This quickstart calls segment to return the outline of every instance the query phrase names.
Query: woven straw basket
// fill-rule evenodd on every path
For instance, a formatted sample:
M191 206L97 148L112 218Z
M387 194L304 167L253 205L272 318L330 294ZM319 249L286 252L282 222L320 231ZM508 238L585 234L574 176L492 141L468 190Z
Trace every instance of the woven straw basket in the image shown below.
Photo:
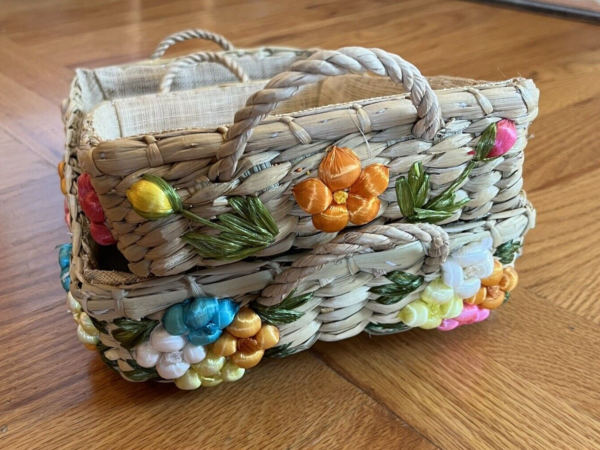
M237 380L264 356L285 356L310 347L316 340L335 341L353 336L364 330L372 334L396 333L415 327L445 330L482 320L508 299L518 280L514 265L527 231L535 225L535 214L522 189L522 165L529 124L537 116L539 92L531 80L520 79L492 82L444 77L424 78L413 65L384 50L352 47L329 51L286 52L289 70L277 65L261 69L274 77L269 81L246 76L244 63L225 52L170 62L140 90L133 87L110 101L96 101L79 120L78 135L71 138L64 171L73 243L60 250L63 280L81 340L128 380L172 381L185 390ZM168 93L194 60L215 61L242 81L221 84L199 79L207 74L198 63L187 87ZM82 197L82 190L93 191L115 246L101 247L91 238L92 216Z

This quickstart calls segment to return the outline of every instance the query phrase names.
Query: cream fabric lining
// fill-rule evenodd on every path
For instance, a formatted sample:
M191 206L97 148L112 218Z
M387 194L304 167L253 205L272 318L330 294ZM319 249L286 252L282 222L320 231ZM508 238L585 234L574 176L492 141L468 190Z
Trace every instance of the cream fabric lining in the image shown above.
M254 93L263 88L268 80L261 80L243 84L238 83L220 86L214 86L188 91L125 98L101 103L90 113L91 124L99 140L109 140L149 133L190 128L215 128L222 125L233 123L235 112L244 107L248 98ZM307 87L290 100L280 104L274 113L281 114L300 111L311 108L403 93L401 86L387 79L368 76L347 75L342 77L327 78L321 82ZM434 89L474 85L483 82L466 79L443 77L437 77L428 79Z
M77 80L81 88L84 113L88 112L96 105L103 101L120 98L159 93L159 84L166 71L167 64L173 60L156 60L127 65L113 66L95 69L76 69ZM295 61L309 57L314 52L301 50L281 48L261 48L263 49L223 52L238 63L252 80L270 79L277 74L287 70ZM217 63L206 62L183 69L171 87L172 91L196 89L201 87L236 82L236 78L229 70Z

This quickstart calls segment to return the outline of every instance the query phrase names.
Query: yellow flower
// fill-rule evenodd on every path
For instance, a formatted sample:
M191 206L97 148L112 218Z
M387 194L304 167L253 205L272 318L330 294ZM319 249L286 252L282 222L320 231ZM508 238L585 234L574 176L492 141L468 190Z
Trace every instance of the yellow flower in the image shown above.
M168 216L174 212L181 210L181 201L172 187L162 179L158 177L150 175L144 175L143 179L136 182L126 191L127 197L135 211L142 217L153 220Z
M420 299L413 302L404 307L400 312L398 316L402 322L411 327L419 327L425 329L431 329L439 327L444 319L451 319L459 316L463 308L463 300L455 296L452 288L445 285L440 279L436 279L428 285L426 289L421 293Z

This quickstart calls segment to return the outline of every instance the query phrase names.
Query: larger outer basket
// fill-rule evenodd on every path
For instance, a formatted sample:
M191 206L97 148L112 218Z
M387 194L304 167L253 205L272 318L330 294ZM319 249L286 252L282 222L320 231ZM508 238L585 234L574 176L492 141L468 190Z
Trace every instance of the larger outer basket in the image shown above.
M225 129L189 129L102 142L92 128L85 130L78 155L82 168L91 175L118 242L134 273L96 271L93 243L89 239L73 191L69 194L74 227L69 300L92 317L101 343L98 347L107 363L131 380L161 377L136 365L143 339L134 347L121 341L123 323L159 324L164 310L189 298L228 297L243 306L251 305L266 322L276 323L281 338L271 356L284 356L309 347L317 340L333 341L346 338L366 330L373 334L385 334L428 325L411 319L409 308L422 309L437 292L440 277L451 282L453 268L467 263L473 255L494 254L505 272L499 286L488 279L478 280L492 292L508 296L516 282L512 264L525 234L535 224L535 213L522 190L522 164L528 126L537 114L538 91L531 80L517 79L499 82L450 81L452 87L434 91L415 68L395 55L381 51L347 47L336 52L323 51L295 64L248 100L248 106L237 113L235 125ZM196 224L176 214L161 220L148 221L135 212L124 194L145 173L161 176L175 187L186 208L206 219L230 210L222 196L258 195L277 222L280 232L274 244L248 261L230 262L202 259L180 237ZM313 175L331 144L352 148L365 166L380 162L390 167L390 187L382 196L382 206L377 219L364 227L336 233L320 233L312 227L310 217L296 205L290 188ZM442 192L462 175L483 132L503 118L516 123L517 139L508 153L492 160L478 162L461 183L456 195L469 201L441 224L409 223L400 211L393 187L397 178L408 173L415 162L421 162L430 176L432 197ZM410 90L410 94L368 99L273 116L267 114L299 91L299 86L322 81L324 77L367 71L386 76ZM228 380L224 371L213 377L199 368L190 369L178 379L178 385L199 387L189 380L199 377L204 385ZM199 185L179 187L178 182L200 167L207 168ZM445 329L483 318L446 315ZM472 280L479 268L463 267ZM291 248L307 249L311 252L287 252ZM388 302L389 292L403 292ZM439 308L428 312L441 320ZM452 286L454 298L463 287ZM169 269L156 274L153 267ZM288 314L284 322L276 314Z

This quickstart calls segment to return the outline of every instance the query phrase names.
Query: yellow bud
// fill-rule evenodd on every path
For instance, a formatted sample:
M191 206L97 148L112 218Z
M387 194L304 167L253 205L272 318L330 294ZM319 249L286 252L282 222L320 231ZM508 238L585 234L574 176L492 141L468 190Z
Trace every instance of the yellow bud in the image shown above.
M148 180L142 179L133 184L126 192L127 197L135 211L143 217L150 219L156 219L167 216L174 212L168 197L158 185Z

